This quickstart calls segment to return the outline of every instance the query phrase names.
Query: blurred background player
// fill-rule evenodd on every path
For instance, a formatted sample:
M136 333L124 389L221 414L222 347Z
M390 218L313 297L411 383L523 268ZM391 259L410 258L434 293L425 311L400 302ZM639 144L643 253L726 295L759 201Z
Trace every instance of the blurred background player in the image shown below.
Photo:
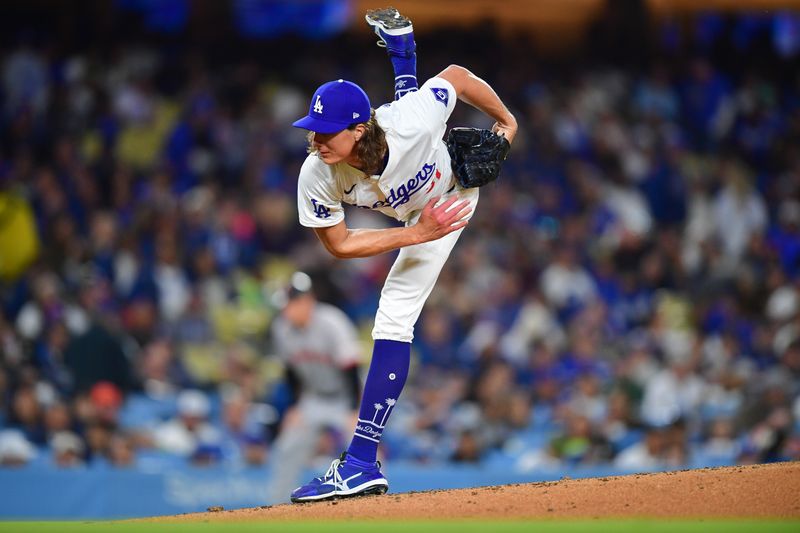
M351 432L358 404L360 385L358 370L361 354L355 326L344 312L329 304L318 301L313 291L311 278L302 271L292 274L290 285L277 297L283 299L281 313L273 322L272 335L275 351L285 363L288 383L292 393L293 403L286 412L278 435L274 443L272 459L273 473L270 489L270 502L287 501L289 493L296 487L300 474L316 454L318 442L324 431L331 430L343 436Z

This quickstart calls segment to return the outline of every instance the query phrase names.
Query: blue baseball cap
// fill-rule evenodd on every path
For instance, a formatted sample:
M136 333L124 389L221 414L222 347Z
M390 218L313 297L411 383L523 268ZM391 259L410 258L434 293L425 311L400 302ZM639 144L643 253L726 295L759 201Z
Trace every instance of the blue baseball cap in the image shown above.
M294 122L292 126L319 133L335 133L345 129L351 125L368 121L370 117L371 106L367 94L355 83L341 79L322 84L317 90L311 100L308 115Z

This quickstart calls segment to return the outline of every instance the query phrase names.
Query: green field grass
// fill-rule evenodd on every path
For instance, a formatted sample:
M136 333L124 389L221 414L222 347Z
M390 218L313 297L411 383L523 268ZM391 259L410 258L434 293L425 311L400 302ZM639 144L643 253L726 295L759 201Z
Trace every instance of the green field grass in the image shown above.
M622 521L598 520L594 521L533 521L523 522L483 521L479 522L441 521L407 522L318 522L290 523L286 522L192 523L169 524L131 522L0 522L0 531L11 533L163 533L175 533L198 532L204 533L263 532L276 531L292 533L377 533L429 533L475 533L482 532L514 533L525 532L548 533L606 532L623 533L692 533L725 532L744 533L756 530L760 533L800 532L800 521L741 520L737 521L644 521L640 520Z

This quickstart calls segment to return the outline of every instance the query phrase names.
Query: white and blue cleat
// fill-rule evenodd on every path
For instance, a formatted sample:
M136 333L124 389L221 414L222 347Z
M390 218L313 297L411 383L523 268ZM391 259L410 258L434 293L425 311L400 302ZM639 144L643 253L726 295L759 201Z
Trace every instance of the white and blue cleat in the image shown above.
M384 494L388 489L388 481L380 471L380 462L364 467L364 463L356 464L352 457L344 453L339 459L334 460L324 476L315 478L308 483L294 490L291 495L291 502L296 503L318 501L340 497L346 497Z
M379 39L377 45L386 48L390 55L397 55L403 57L411 57L416 49L413 33L413 28L411 20L400 14L398 10L392 7L368 11L366 15L366 21L374 30Z

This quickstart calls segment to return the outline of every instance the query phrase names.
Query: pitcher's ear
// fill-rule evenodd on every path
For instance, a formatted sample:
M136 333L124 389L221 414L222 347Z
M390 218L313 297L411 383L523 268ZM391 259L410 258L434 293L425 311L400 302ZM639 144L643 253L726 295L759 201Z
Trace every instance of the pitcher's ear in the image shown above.
M354 130L354 137L355 141L359 141L365 133L367 128L366 127L363 123L362 124L358 124L354 127L353 132Z

